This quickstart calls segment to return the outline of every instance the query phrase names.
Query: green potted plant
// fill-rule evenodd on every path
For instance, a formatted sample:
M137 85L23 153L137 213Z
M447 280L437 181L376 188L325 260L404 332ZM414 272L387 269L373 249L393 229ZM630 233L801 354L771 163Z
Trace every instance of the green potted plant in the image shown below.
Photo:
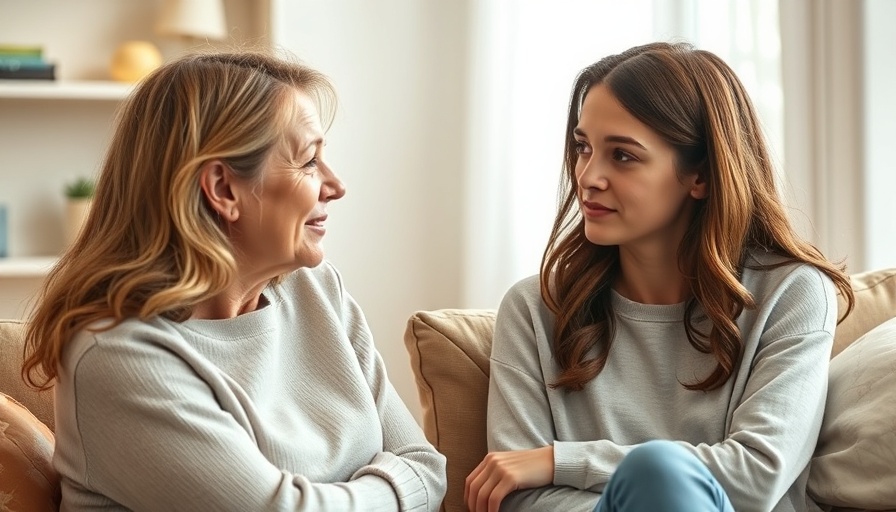
M93 180L81 177L65 185L65 194L67 198L76 200L79 199L91 199L95 190L95 185Z
M65 236L68 244L75 240L83 225L89 211L90 203L95 190L95 184L93 180L84 177L80 177L66 185L64 190L66 198L66 229Z

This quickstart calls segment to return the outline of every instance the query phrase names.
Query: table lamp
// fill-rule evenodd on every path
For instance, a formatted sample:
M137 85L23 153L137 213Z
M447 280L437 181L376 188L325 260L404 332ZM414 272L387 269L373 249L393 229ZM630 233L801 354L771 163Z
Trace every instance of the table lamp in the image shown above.
M163 35L197 39L216 40L224 39L227 34L224 12L224 6L222 0L165 0L155 28L158 34Z

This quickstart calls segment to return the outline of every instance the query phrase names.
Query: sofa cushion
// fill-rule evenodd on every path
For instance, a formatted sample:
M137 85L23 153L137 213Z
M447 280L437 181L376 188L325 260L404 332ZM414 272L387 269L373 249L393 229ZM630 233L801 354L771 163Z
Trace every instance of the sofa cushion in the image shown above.
M7 395L0 393L0 510L54 511L58 510L60 497L58 476L51 464L54 447L54 437L51 431L22 405Z
M880 324L896 315L896 267L854 274L850 276L855 295L855 307L852 313L841 323L836 328L832 357L837 355L862 335ZM844 309L844 301L840 298L840 310Z
M448 488L441 510L448 512L467 511L463 502L464 480L487 453L486 436L486 414L489 372L489 361L495 318L495 310L440 310L429 312L418 312L409 319L404 339L416 380L422 408L424 430L428 439L447 459Z
M828 398L820 438L810 470L809 489L817 501L831 505L867 508L875 510L896 508L896 317L870 331L831 360Z
M23 360L23 351L25 326L22 321L14 320L0 320L0 391L15 399L26 407L42 422L52 430L54 429L53 395L52 391L39 392L27 386L21 376L21 368Z

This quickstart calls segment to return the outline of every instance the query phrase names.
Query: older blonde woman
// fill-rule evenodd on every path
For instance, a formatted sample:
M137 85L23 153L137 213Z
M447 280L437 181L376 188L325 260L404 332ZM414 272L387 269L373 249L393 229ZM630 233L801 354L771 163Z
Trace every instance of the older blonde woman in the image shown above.
M345 187L324 159L325 127L332 118L334 91L324 75L301 65L258 53L192 55L166 65L147 77L125 104L99 179L93 209L84 231L52 272L29 325L24 373L33 386L55 388L57 448L53 461L62 478L63 510L333 510L436 511L443 497L445 460L428 442L389 382L360 308L346 291L338 271L323 259L328 204L344 195Z

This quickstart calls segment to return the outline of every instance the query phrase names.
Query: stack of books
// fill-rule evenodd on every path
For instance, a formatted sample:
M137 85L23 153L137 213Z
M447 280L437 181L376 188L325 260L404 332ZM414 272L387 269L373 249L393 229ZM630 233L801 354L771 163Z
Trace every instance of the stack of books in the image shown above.
M56 64L45 61L43 55L43 48L39 46L4 45L0 43L0 79L33 79L54 80Z

